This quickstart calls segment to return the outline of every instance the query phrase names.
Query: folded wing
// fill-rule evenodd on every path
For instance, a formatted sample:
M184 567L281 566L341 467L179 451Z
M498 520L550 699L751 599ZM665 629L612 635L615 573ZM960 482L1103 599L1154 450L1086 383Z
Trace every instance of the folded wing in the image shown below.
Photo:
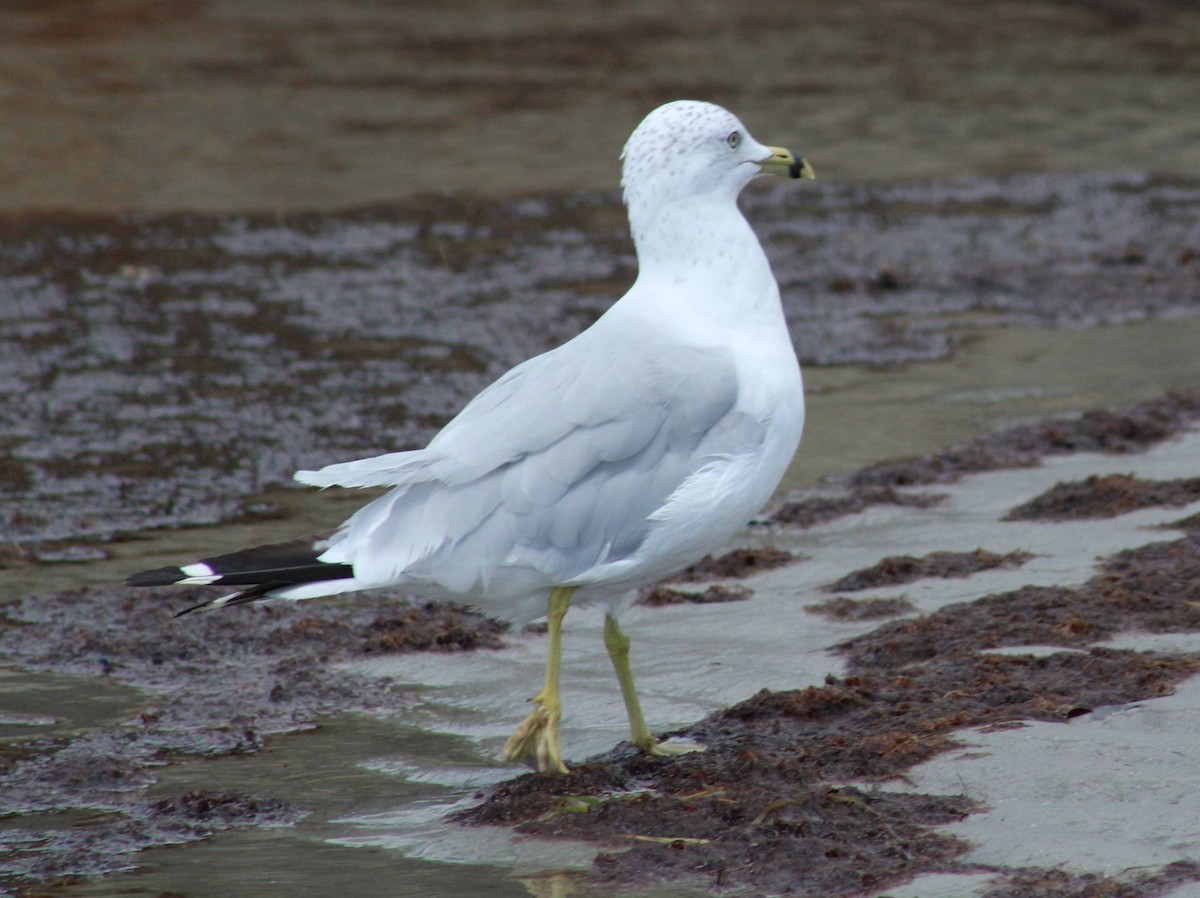
M422 583L465 595L521 594L548 584L566 582L596 566L634 555L656 523L653 516L696 471L730 456L752 452L763 434L737 410L738 376L728 349L654 345L635 334L590 347L592 330L560 348L518 366L479 395L422 450L388 455L296 475L312 485L393 486L393 490L364 507L343 526L321 561L353 565L357 581L375 584Z

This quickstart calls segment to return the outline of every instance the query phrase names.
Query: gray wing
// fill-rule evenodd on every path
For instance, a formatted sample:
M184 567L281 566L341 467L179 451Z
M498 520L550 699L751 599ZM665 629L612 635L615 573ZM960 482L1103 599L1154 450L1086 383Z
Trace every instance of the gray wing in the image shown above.
M662 423L668 400L674 403L679 426L688 428L692 404L683 401L691 383L702 419L714 417L705 407L733 401L736 385L731 361L724 351L681 347L668 350L636 335L598 340L590 329L566 344L516 366L476 396L422 450L398 452L296 473L296 480L309 485L355 487L404 486L434 478L448 485L465 483L553 446L577 431L615 441L600 450L600 459L625 457L646 442ZM568 469L551 468L547 473L574 481L571 467L589 463L585 454L561 453L555 456Z
M556 350L518 366L474 399L425 449L351 464L360 479L387 471L397 474L398 488L367 506L349 521L325 560L353 562L357 577L371 582L426 581L456 593L487 593L491 580L521 567L555 582L566 581L599 563L627 557L643 542L653 524L651 516L689 476L716 458L749 450L762 436L762 428L735 410L739 384L731 354L724 349L664 345L639 336L589 331Z

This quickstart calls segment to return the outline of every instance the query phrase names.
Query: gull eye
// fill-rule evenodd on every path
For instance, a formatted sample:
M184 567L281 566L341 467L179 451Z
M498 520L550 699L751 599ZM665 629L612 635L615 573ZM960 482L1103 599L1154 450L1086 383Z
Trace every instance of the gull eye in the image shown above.
M731 149L737 149L740 145L742 141L742 136L740 132L735 130L730 133L724 140Z

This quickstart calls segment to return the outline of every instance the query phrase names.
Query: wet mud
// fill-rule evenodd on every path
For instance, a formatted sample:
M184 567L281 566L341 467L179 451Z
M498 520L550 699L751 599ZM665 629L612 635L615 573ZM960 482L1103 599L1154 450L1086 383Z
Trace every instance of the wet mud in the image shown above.
M861 667L855 675L797 692L764 692L681 732L707 746L704 753L668 760L648 759L625 748L580 765L562 777L529 776L497 786L478 807L459 816L462 823L515 825L521 833L592 840L622 851L601 856L591 876L599 883L642 886L666 881L712 889L774 894L855 895L928 872L966 872L952 860L967 847L932 835L925 827L979 810L967 799L905 794L893 805L894 793L878 793L868 783L900 776L909 767L956 746L955 730L980 725L1019 726L1022 719L1065 721L1100 706L1168 694L1174 684L1200 670L1200 657L1177 658L1102 649L1044 657L987 655L949 649L961 631L940 633L943 655L922 665ZM847 788L847 779L864 784Z
M883 625L836 648L848 661L848 675L803 690L761 693L676 734L706 745L707 751L668 760L643 757L626 745L583 763L564 776L527 776L495 786L455 819L466 824L504 824L533 835L592 840L614 850L599 857L590 876L597 885L629 887L667 882L723 892L857 895L933 871L1007 873L988 894L1015 896L1125 894L1155 896L1174 883L1200 881L1197 864L1174 865L1155 874L1117 880L1047 871L1008 871L958 862L965 845L932 836L925 827L978 811L967 799L900 794L901 804L876 803L885 796L871 785L903 776L906 769L960 745L955 733L970 727L1020 727L1025 720L1065 722L1099 708L1170 694L1181 681L1200 672L1200 655L1138 652L1096 645L1121 632L1200 632L1200 531L1193 516L1173 525L1188 529L1183 537L1119 552L1103 560L1096 574L1079 588L1028 586ZM1018 430L1024 462L1074 441L1129 452L1150 444L1190 418L1170 412L1179 397L1117 413L1089 414L1064 432L1061 421ZM838 599L809 610L852 618L873 616L870 604ZM968 565L981 569L1025 560L970 552ZM990 650L1023 646L1056 646L1059 652L997 653ZM963 559L947 556L933 566L960 574ZM1153 428L1131 426L1147 417L1176 423ZM1000 454L1018 438L1010 433L997 436ZM934 471L943 470L938 457L923 460ZM887 606L880 617L904 611L903 606ZM1102 434L1122 434L1115 443Z
M749 577L771 569L791 564L801 560L795 554L772 547L735 549L717 556L707 556L669 579L670 583L690 583L721 579L737 579Z
M1179 632L1200 630L1200 531L1194 516L1177 523L1187 535L1114 554L1079 588L1028 587L888 623L840 646L850 674L806 690L762 693L682 731L709 750L670 760L644 758L626 745L579 765L564 777L529 775L502 783L456 820L457 824L504 823L532 835L590 840L606 847L589 879L607 885L691 884L708 889L850 896L931 871L961 871L965 846L930 829L978 810L968 799L876 791L873 784L902 776L911 766L957 745L955 732L970 726L1019 726L1024 719L1067 721L1097 707L1162 695L1200 669L1200 658L1099 648L1093 644L1123 631ZM398 604L395 596L237 609L237 627L222 615L171 616L195 600L185 591L85 589L18 599L6 606L0 648L8 663L30 670L103 678L145 689L148 698L132 718L71 735L6 741L0 803L12 816L0 823L9 887L130 868L144 847L190 841L230 827L290 825L306 813L269 795L211 790L150 797L156 769L185 759L258 753L270 736L312 729L330 712L356 708L403 708L412 698L388 681L349 673L336 662L386 651L486 649L499 643L503 627L455 606ZM1196 395L1177 392L1131 408L1026 426L994 435L997 458L1010 459L1016 443L1021 465L1070 445L1135 453L1195 422ZM750 591L732 581L803 560L788 552L756 547L706 559L672 583L662 585L649 604L740 600ZM840 596L808 610L847 620L884 619L911 611L903 600L857 601ZM900 567L954 573L1014 561L1006 556L970 552ZM958 448L901 466L944 479ZM1021 645L1061 646L1064 651L1046 656L988 654L989 649ZM1023 879L1011 894L1040 894ZM967 453L980 459L983 437Z
M679 604L705 604L747 600L753 595L753 590L741 584L714 583L701 591L675 588L672 584L701 583L714 580L726 580L747 578L765 571L799 562L803 557L769 546L757 548L741 548L731 550L718 556L708 555L663 583L640 589L636 602L640 604L656 607Z
M927 577L950 578L964 578L978 572L998 568L1017 568L1033 557L1028 553L1017 551L1002 555L979 549L972 552L935 552L920 558L909 556L889 556L871 567L852 572L827 586L826 590L832 592L855 591L913 582Z
M480 648L499 648L502 644L500 635L508 629L505 625L452 604L427 602L418 607L401 608L380 616L371 624L363 649L367 653L389 653L430 650L443 652L468 651ZM307 618L295 625L304 629L310 638L323 639L323 626L319 621L311 622Z
M64 884L135 867L134 854L140 849L157 845L178 845L211 837L219 832L243 826L275 827L292 825L302 817L304 812L275 799L241 792L192 791L166 799L126 799L118 809L60 812L49 818L59 825L32 830L16 828L0 830L0 847L4 855L0 889L15 888L14 895L45 894L23 888L31 883Z
M632 283L635 262L616 194L600 193L485 203L450 197L328 216L20 216L0 220L0 418L6 422L0 472L5 564L23 563L16 546L87 552L122 533L279 514L263 491L289 483L293 470L422 445L472 394L512 365L568 339L600 315ZM971 327L1025 323L1078 326L1197 314L1200 283L1195 187L1134 176L1061 175L889 187L835 185L750 191L744 202L779 277L794 341L804 362L885 365L950 356ZM994 458L945 457L943 471L918 481L896 466L867 473L863 487L926 482L996 462ZM1096 422L1096 440L1128 439ZM898 273L880 287L882 269ZM1006 447L1019 464L1022 446Z
M1115 554L1104 561L1099 574L1078 588L1029 586L966 603L948 606L927 616L890 623L840 646L853 669L920 663L953 651L980 651L1008 646L1039 645L1079 648L1129 630L1155 633L1193 632L1200 627L1200 531L1192 530L1182 539L1151 544Z
M853 599L840 596L822 602L806 605L805 610L811 613L822 615L834 620L852 621L882 619L912 612L917 608L906 598Z
M902 493L890 486L851 487L837 496L810 495L800 499L785 502L770 515L770 522L806 528L829 522L840 517L860 512L873 505L892 505L923 508L936 506L944 497L935 493L916 494L912 493Z
M1140 451L1176 433L1200 419L1200 388L1175 388L1164 395L1120 410L1098 409L1080 415L1009 427L994 433L981 435L925 456L871 465L850 475L827 478L826 482L780 504L768 517L766 522L798 527L811 527L879 505L897 505L922 508L935 506L944 498L936 493L900 489L953 482L971 473L1035 466L1042 458L1074 452L1097 452L1117 455ZM1098 501L1115 513L1165 502L1154 497L1167 494L1172 502L1187 503L1196 487L1191 479L1168 485L1139 485L1130 478L1090 478L1086 497L1079 488L1064 496L1064 506L1080 500L1079 511L1062 511L1061 515L1095 516L1093 509Z
M753 591L747 587L739 585L726 586L721 584L714 584L701 592L692 590L681 590L661 585L645 590L637 600L639 604L655 607L678 604L701 604L743 601L752 597Z
M0 382L0 579L42 584L27 571L80 570L109 555L108 575L146 530L225 522L290 525L304 515L286 488L293 469L420 445L481 386L517 361L570 338L626 289L634 264L615 187L620 141L652 105L687 94L727 103L765 140L798 142L823 177L814 188L749 191L744 203L779 274L793 336L807 366L859 362L883 375L914 360L951 359L983 328L1031 325L1062 329L1160 318L1194 330L1200 294L1199 190L1194 114L1198 11L1176 2L1071 4L1018 0L1004 17L976 4L798 4L770 9L698 8L686 18L671 4L523 9L473 1L431 4L119 2L81 16L78 3L17 3L0 13L6 41L0 72ZM233 825L287 825L305 812L265 794L189 789L151 798L144 788L164 763L258 751L269 734L311 729L328 709L405 705L406 694L338 671L331 662L395 650L462 650L493 645L500 630L469 615L384 601L248 610L239 617L170 619L182 597L102 589L20 598L31 587L5 589L0 655L10 664L147 690L123 724L35 727L48 735L0 742L0 806L26 812L0 818L0 842L25 885L137 864L137 847L192 840ZM724 891L757 878L803 894L770 854L752 871L748 831L817 876L810 894L839 894L950 863L961 847L926 828L971 812L970 803L772 774L770 728L843 721L844 754L894 771L953 737L953 723L922 718L902 677L941 664L994 704L950 696L961 719L1042 712L1057 720L1106 697L1167 689L1190 659L1098 658L1099 685L1088 693L1071 660L983 663L974 644L1006 641L1001 630L973 642L940 618L935 629L889 633L894 650L863 643L860 671L789 702L766 694L704 724L734 742L738 726L759 727L757 755L726 742L672 779L664 765L653 773L664 793L638 791L651 762L615 761L574 797L572 825L585 832L591 809L625 823L627 835L598 835L635 851L596 866L608 882L694 881ZM1194 419L1200 394L1176 394L1118 421L1106 412L981 438L941 454L867 469L779 507L770 526L803 527L884 504L934 506L938 494L911 489L1065 450L1134 451ZM1015 871L988 898L1152 895L1198 877L1192 864L1118 880L1052 871ZM1154 555L1110 561L1110 604L1142 607L1153 581ZM1055 608L1059 636L1086 650L1089 620L1063 611L1081 592L1010 600L1020 632L1031 599ZM881 619L909 612L900 601L834 598L811 608L842 619ZM731 770L779 784L775 794L694 790L685 780L700 768L716 782ZM696 589L663 588L669 602L737 596L747 587L700 581ZM949 656L905 663L920 639L938 642ZM1180 577L1193 543L1158 549ZM1143 609L1164 627L1188 626L1178 608ZM1064 692L1050 693L1037 664L1067 678ZM661 826L635 815L676 802ZM780 770L810 772L797 757L780 755ZM867 728L871 708L900 722ZM1136 396L1162 390L1157 368ZM1109 402L1110 381L1083 403ZM735 820L728 842L712 821ZM608 782L633 783L609 801Z
M1200 513L1192 515L1166 524L1164 529L1196 530L1200 530Z
M1200 881L1200 865L1192 862L1181 861L1167 865L1158 872L1135 872L1131 877L1119 879L1096 874L1076 873L1057 870L1038 870L1022 871L1006 878L1002 885L991 887L981 893L980 898L1152 898L1169 895L1177 885Z
M173 613L198 597L199 591L113 589L89 589L20 599L7 605L0 626L0 654L10 666L117 682L145 691L141 708L132 718L65 736L6 738L0 766L0 890L78 876L95 876L132 868L137 852L150 846L190 842L232 827L289 825L303 817L306 811L268 796L196 789L160 799L148 795L162 766L190 759L256 753L271 736L314 729L322 716L349 708L404 707L411 698L380 679L355 675L336 668L336 661L387 651L454 651L498 645L503 625L448 604L404 608L394 597L359 598L354 601L246 607L235 616L195 615L176 620Z
M1008 428L997 433L982 435L922 458L883 463L866 468L847 479L851 487L872 486L896 487L953 482L964 475L985 471L1033 466L1043 457L1079 452L1118 454L1140 451L1170 436L1200 418L1200 388L1187 386L1168 391L1166 395L1121 410L1097 409L1072 418L1060 418Z
M1155 481L1136 478L1128 475L1093 475L1080 482L1058 484L1047 492L1011 510L1006 516L1005 520L1075 520L1093 518L1109 518L1135 510L1153 506L1184 506L1200 499L1200 478L1179 479L1170 481Z

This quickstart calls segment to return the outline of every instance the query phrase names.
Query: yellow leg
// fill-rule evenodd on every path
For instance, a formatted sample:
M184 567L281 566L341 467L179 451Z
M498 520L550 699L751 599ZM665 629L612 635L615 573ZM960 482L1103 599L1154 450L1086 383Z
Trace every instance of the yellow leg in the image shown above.
M608 615L605 622L604 640L618 680L630 724L632 744L648 754L667 756L705 750L697 743L682 741L667 744L658 743L646 724L637 695L629 659L630 639L621 629L615 617Z
M551 591L548 604L548 630L546 671L543 690L529 700L537 706L517 728L504 746L501 755L502 761L511 762L534 758L539 772L568 772L562 760L558 734L558 726L561 713L559 686L562 622L569 608L574 588L556 587Z

